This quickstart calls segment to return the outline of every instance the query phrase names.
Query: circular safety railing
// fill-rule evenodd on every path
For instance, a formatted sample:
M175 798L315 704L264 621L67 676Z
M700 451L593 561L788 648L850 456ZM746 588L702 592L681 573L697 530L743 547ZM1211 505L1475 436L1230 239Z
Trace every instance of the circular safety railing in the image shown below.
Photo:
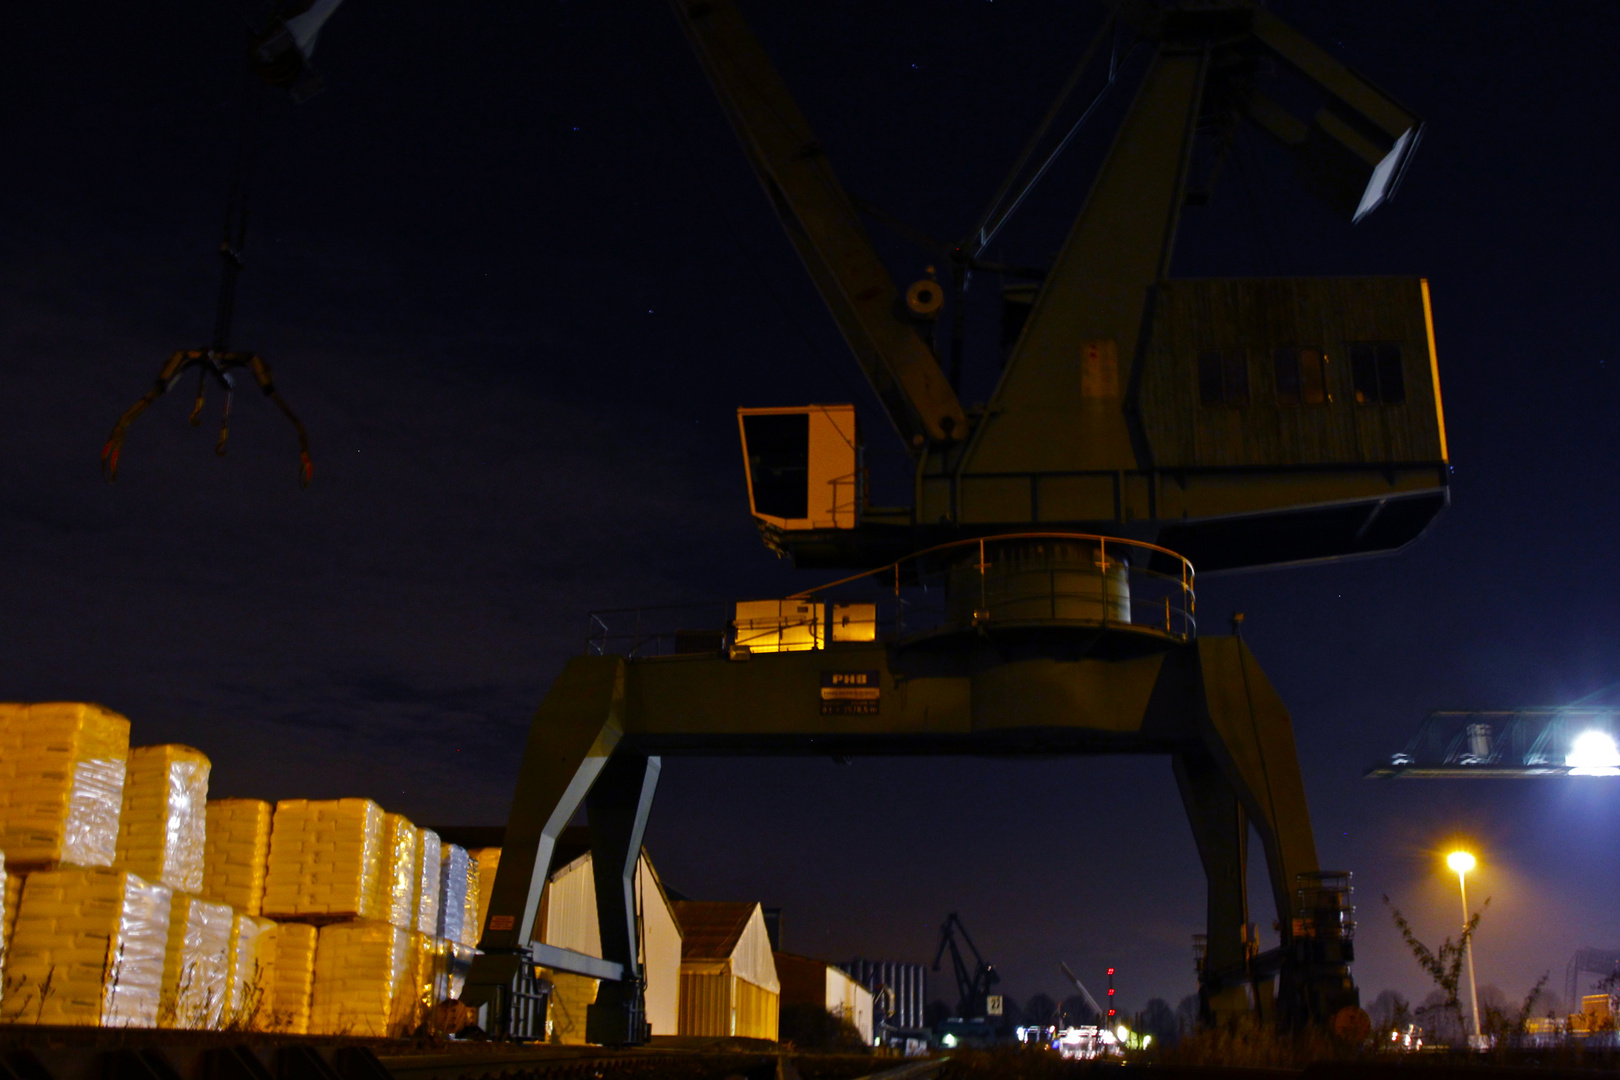
M835 605L861 587L873 595L875 628L900 637L981 627L1052 626L1121 627L1185 640L1196 635L1194 569L1190 561L1169 549L1147 542L1074 532L1028 532L959 540L921 550L888 565L795 593L790 600L818 600Z
M1074 628L1120 632L1183 642L1196 636L1194 568L1187 559L1168 549L1146 542L1074 532L1034 532L997 535L951 542L911 553L896 562L774 599L594 612L587 637L588 652L644 656L724 651L777 652L824 648L850 642L917 641L960 633Z

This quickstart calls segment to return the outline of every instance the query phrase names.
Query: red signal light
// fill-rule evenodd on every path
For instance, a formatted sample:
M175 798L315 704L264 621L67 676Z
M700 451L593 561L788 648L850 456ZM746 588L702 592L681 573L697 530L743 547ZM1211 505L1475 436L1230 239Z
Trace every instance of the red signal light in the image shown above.
M1114 988L1110 987L1107 991L1107 996L1113 996L1115 992Z
M1114 976L1116 968L1111 967L1107 969L1107 974L1110 976Z

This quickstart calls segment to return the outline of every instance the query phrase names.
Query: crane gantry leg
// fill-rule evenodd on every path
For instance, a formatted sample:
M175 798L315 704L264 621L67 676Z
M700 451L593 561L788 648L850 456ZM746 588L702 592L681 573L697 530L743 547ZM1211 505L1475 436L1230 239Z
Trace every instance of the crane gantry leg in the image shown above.
M661 767L661 760L625 749L615 753L592 787L586 800L603 960L621 965L621 979L601 982L595 1002L587 1008L586 1037L589 1042L608 1045L637 1044L646 1041L644 1006L644 980L641 970L639 920L635 881L645 832Z

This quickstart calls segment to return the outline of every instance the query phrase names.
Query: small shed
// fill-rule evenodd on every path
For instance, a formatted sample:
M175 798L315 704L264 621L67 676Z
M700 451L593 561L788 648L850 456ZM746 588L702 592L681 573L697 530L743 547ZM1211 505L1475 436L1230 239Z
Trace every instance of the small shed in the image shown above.
M780 999L782 1006L809 1005L824 1009L833 1016L849 1021L860 1034L863 1042L870 1045L873 1039L874 1005L872 992L836 966L825 961L777 950L773 956L780 985Z
M756 903L678 901L672 906L682 931L682 959L680 967L679 1035L747 1037L775 1041L778 1036L780 986L761 904Z

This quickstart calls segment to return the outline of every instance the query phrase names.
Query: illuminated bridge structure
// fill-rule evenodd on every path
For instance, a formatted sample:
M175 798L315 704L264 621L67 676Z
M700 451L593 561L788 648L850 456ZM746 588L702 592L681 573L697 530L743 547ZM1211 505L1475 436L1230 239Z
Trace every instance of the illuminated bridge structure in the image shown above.
M1438 710L1428 713L1408 746L1369 768L1366 778L1448 779L1455 778L1498 779L1554 777L1577 775L1620 775L1620 756L1615 749L1620 730L1620 709L1587 707L1544 707L1513 710Z

